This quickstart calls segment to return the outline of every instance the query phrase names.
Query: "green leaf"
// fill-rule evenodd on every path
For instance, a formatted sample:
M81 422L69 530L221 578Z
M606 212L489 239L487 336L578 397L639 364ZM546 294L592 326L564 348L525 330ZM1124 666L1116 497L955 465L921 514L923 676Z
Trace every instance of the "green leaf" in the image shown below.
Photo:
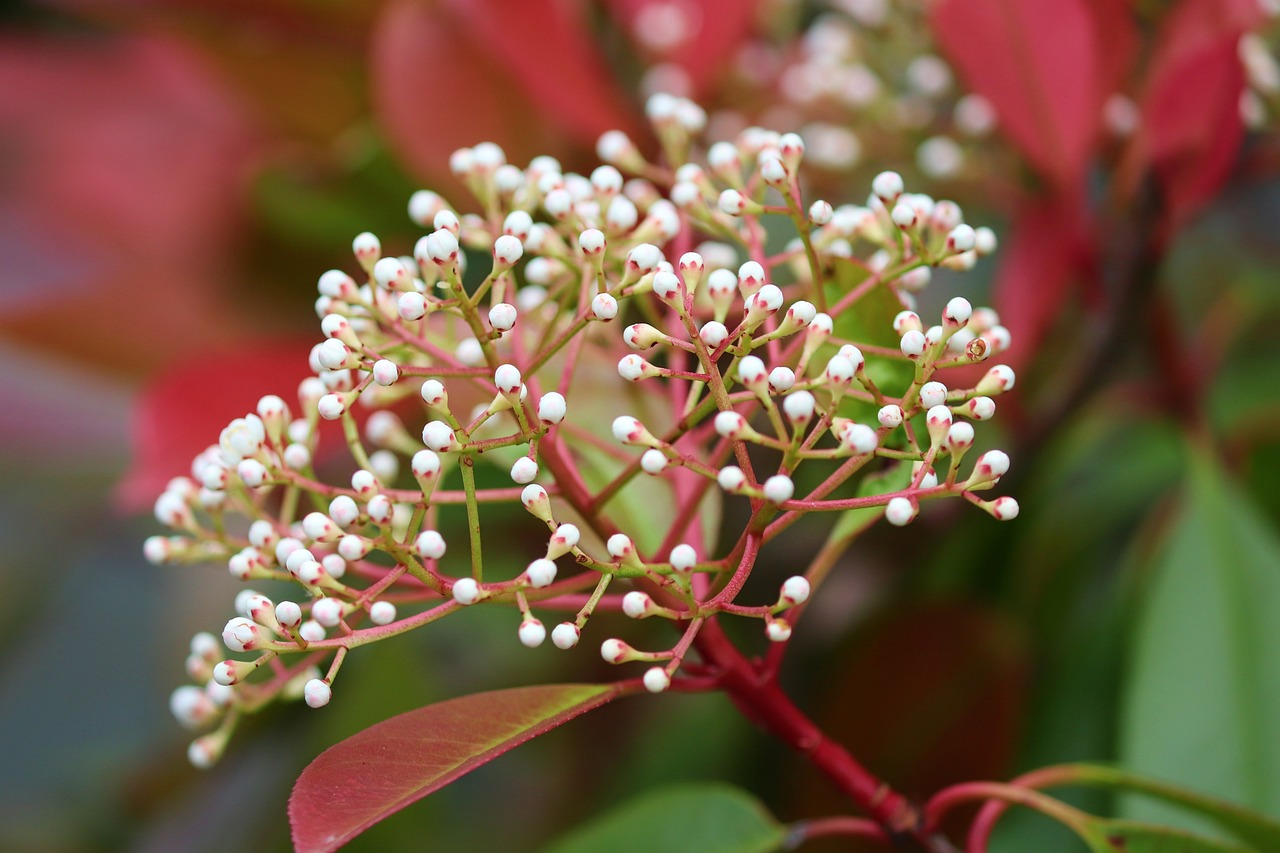
M1108 819L1091 819L1080 834L1094 853L1259 853L1252 848L1242 846L1237 843L1195 835L1184 830L1129 821Z
M1065 776L1070 775L1070 783L1096 786L1139 793L1203 815L1242 840L1262 850L1280 850L1280 822L1268 816L1232 803L1185 788L1123 771L1117 768L1095 765L1073 765L1063 769Z
M653 853L765 853L780 849L787 831L749 794L731 786L711 783L674 786L644 795L586 824L552 844L543 853Z
M568 684L534 686L487 692L445 701L392 717L357 734L323 752L302 772L290 796L288 809L295 850L301 853L326 853L337 849L367 828L521 744L617 697L622 691L615 685Z
M1133 771L1188 785L1269 813L1280 813L1280 637L1280 543L1250 503L1226 481L1214 461L1197 452L1191 457L1189 486L1139 615L1121 724L1120 750L1124 765ZM1178 822L1178 812L1166 804L1125 800L1120 804L1124 816L1160 823Z
M835 321L833 331L835 337L844 340L898 349L901 340L893 329L893 320L903 308L901 301L887 284L874 287L848 310L844 311ZM866 365L867 374L883 390L891 394L901 393L914 378L914 368L908 361L883 358L869 358ZM833 304L867 278L867 270L844 259L837 259L834 264L835 286L827 288L828 301ZM841 413L856 416L858 412L846 412L843 407Z

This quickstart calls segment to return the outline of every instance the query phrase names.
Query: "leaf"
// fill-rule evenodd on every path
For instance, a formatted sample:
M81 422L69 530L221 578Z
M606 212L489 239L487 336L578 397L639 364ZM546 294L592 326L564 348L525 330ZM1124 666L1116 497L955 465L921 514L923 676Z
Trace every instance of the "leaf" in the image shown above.
M1001 130L1047 181L1060 188L1079 185L1100 125L1104 82L1094 20L1084 0L941 0L932 9L929 21L943 53L958 69L972 90L988 99L997 111Z
M1182 0L1167 16L1156 40L1142 96L1143 144L1162 182L1169 207L1169 214L1175 224L1198 209L1227 178L1244 134L1238 103L1245 84L1244 71L1236 51L1240 35L1261 23L1261 5L1253 0Z
M225 347L201 352L197 357L175 363L150 380L135 405L133 432L134 460L127 474L117 487L116 498L125 510L137 510L154 500L173 476L189 475L192 459L209 445L217 443L222 429L233 419L254 411L259 398L266 393L277 394L290 401L302 379L311 374L307 358L312 341L271 339L233 348Z
M900 340L893 328L893 319L904 307L898 295L888 285L877 285L835 320L833 334L838 340L898 349ZM883 390L891 394L901 393L912 381L914 369L908 362L883 358L871 358L866 365L867 374ZM833 265L834 286L827 287L828 302L833 304L867 278L867 269L843 259L836 259ZM877 407L847 398L839 414L853 417L864 416L874 412ZM836 346L827 346L814 356L812 370L820 370L826 359L835 354Z
M1179 829L1130 821L1106 819L1092 819L1086 825L1087 829L1081 835L1094 853L1258 853L1251 848L1229 841L1196 835Z
M581 6L554 0L522 0L517 4L504 0L445 0L440 4L458 19L477 46L490 52L509 75L509 85L522 89L541 113L581 141L592 143L603 131L617 127L635 135L639 130L625 94L614 82L581 13ZM520 116L527 121L529 117L527 109ZM536 33L536 43L529 42L532 33Z
M1152 576L1145 604L1138 617L1120 731L1122 764L1131 771L1188 785L1275 815L1280 814L1280 697L1280 619L1280 544L1252 505L1227 483L1215 462L1201 451L1193 452L1183 507ZM1124 816L1159 822L1175 822L1177 813L1169 807L1124 799L1121 810Z
M1040 351L1045 338L1064 309L1075 273L1082 263L1087 242L1083 208L1067 198L1034 199L1024 204L1016 217L1013 230L1005 245L993 285L992 298L1004 324L1012 333L1012 346L998 358L1018 370L1028 362L1033 354Z
M1091 785L1140 793L1204 815L1242 840L1263 850L1280 850L1280 823L1265 815L1226 801L1204 795L1196 791L1126 772L1120 769L1096 765L1074 765L1070 768L1071 784Z
M566 684L532 686L480 693L443 702L398 715L371 727L326 750L306 768L296 782L288 803L294 848L301 853L335 850L369 827L511 749L623 694L617 685Z
M787 832L755 798L737 788L723 784L706 783L675 786L644 795L590 822L552 844L544 853L649 853L656 850L665 853L765 853L780 849Z
M518 3L399 0L387 6L375 25L372 37L371 74L376 113L391 142L415 171L451 189L461 187L446 167L451 152L487 139L501 143L510 162L524 162L538 154L565 155L575 142L580 150L593 144L599 134L613 127L639 133L623 93L616 88L578 21L567 16L566 4L535 0Z

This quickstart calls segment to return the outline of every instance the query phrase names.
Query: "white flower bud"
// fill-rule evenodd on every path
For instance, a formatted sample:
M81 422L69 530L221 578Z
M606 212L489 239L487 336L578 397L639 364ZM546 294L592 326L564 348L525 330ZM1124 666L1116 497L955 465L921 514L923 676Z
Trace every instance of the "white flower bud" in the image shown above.
M488 316L491 327L496 330L505 332L513 328L518 314L517 309L509 303L499 303L490 308Z
M344 614L344 608L342 602L335 598L321 598L312 603L311 617L325 627L335 627L341 622Z
M391 386L399 379L400 371L398 366L392 361L385 359L381 359L374 363L372 374L375 382L381 386Z
M922 406L928 409L945 403L947 398L948 390L941 382L931 381L922 386L919 393L919 398Z
M554 645L561 650L567 650L576 646L580 638L580 631L574 622L562 622L553 629L551 637Z
M510 475L513 481L520 485L531 483L537 476L539 471L539 467L536 461L526 456L518 458L510 470Z
M313 678L306 682L303 693L305 702L310 708L316 709L326 706L331 699L332 695L331 687L326 681Z
M622 607L624 614L631 618L636 619L644 618L651 614L653 607L653 601L649 595L640 591L630 591L623 596Z
M305 642L317 642L326 639L326 629L319 623L314 620L306 620L298 627L298 634Z
M681 573L687 573L697 564L697 555L695 550L691 545L681 543L675 546L668 557L674 571Z
M608 293L598 293L593 299L590 306L591 312L591 316L599 320L606 322L613 320L617 316L618 310L618 305L616 299Z
M742 489L746 483L746 477L743 471L736 466L726 466L719 471L717 477L717 481L719 485L724 491L731 492L736 492Z
M340 394L331 393L323 396L318 402L318 411L321 417L327 420L337 420L346 410L346 402L344 396Z
M714 349L720 346L728 337L728 331L724 324L713 320L703 325L699 331L699 337L708 348Z
M796 379L795 373L790 368L783 366L779 366L770 371L768 378L768 384L771 392L778 394L783 393L789 390L794 386Z
M544 558L540 558L531 562L527 567L525 573L531 586L535 588L542 588L550 585L555 579L557 572L556 564L552 560Z
M250 620L244 617L236 617L227 622L222 633L223 642L229 650L236 652L250 651L259 646L263 640L261 628Z
M481 599L482 591L477 583L473 578L465 577L455 581L451 590L451 595L456 602L463 605L472 605Z
M642 470L651 475L657 475L663 472L669 465L670 460L667 457L661 450L654 448L650 448L642 454L640 463Z
M634 553L634 545L631 539L627 535L620 533L616 533L609 537L606 544L608 552L613 558L621 560Z
M662 693L670 687L671 679L662 666L655 666L646 671L643 677L643 682L646 689L652 693Z
M948 250L954 253L962 253L972 251L976 244L976 233L970 225L961 224L953 228L949 234L946 243Z
M875 430L863 424L850 422L839 433L839 438L843 444L853 450L855 454L861 455L873 453L879 444L879 438Z
M904 189L903 180L898 173L891 171L885 171L877 175L872 181L872 191L879 199L887 205L891 203L901 195Z
M423 530L416 539L414 547L417 554L425 559L439 559L443 557L446 551L446 544L442 536L436 530Z
M302 623L302 612L300 606L296 603L292 601L282 601L276 605L274 613L277 621L283 628L295 629Z
M1013 370L1006 365L996 365L989 369L983 378L974 389L977 393L984 396L998 394L1010 390L1014 387L1016 377Z
M885 516L889 523L895 526L904 526L912 521L916 513L916 507L910 500L904 497L893 497L886 506Z
M783 409L790 422L797 426L803 426L809 423L815 412L815 401L813 396L809 391L799 390L787 395L783 400Z
M619 664L628 660L632 651L630 646L622 640L615 638L606 639L601 645L600 650L602 659L609 663L615 664Z
M507 267L514 265L523 255L523 245L520 239L515 236L503 234L496 239L493 246L493 256L495 264Z
M781 600L790 606L795 606L803 603L810 597L811 589L809 581L804 576L792 576L782 583L780 596Z
M717 206L720 211L730 216L739 216L743 214L747 205L747 201L743 195L738 191L734 189L724 189L718 197Z
M900 349L903 354L912 359L919 358L923 353L925 349L926 343L925 335L920 331L913 329L906 332L902 337L900 343Z
M1012 520L1018 516L1020 509L1018 502L1014 498L1007 496L1003 496L993 501L989 508L989 512L997 519L1003 521Z
M971 417L976 420L981 421L987 420L994 416L996 409L996 404L990 397L984 396L979 396L968 401L967 408Z
M635 382L661 375L659 370L638 354L630 354L621 359L618 364L618 374L629 381Z
M445 452L456 448L457 442L455 433L445 422L437 420L425 424L422 435L423 443L432 450L438 452Z
M494 382L500 393L507 395L513 395L519 392L522 382L521 372L513 364L502 364L494 372Z
M397 302L397 310L400 317L408 321L415 321L422 318L426 312L426 300L422 293L411 291L399 295Z
M791 499L794 493L794 484L790 477L781 474L769 477L762 485L762 490L766 500L774 504L781 504Z
M538 408L538 416L541 421L552 424L558 424L564 419L566 412L566 402L563 396L556 392L550 392L540 397Z
M537 648L545 641L547 632L542 622L535 618L531 617L521 622L518 631L518 636L521 643L528 648Z

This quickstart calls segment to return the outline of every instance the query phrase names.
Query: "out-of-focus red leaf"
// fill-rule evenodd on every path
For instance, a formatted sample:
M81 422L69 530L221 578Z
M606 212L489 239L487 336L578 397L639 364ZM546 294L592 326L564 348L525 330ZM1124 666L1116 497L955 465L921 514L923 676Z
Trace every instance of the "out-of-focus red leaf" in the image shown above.
M213 341L229 312L221 294L238 219L241 186L256 143L244 111L217 79L178 43L151 37L82 36L74 39L7 40L0 44L0 122L6 129L0 221L1 330L29 346L55 350L105 368L139 369L159 358L192 351Z
M521 88L536 111L533 117L549 119L580 141L591 143L604 131L616 128L635 134L638 125L624 93L616 84L595 45L596 40L585 24L580 4L569 4L560 0L522 0L516 4L504 0L440 0L468 31L474 44L484 45L510 77L508 84ZM532 118L526 110L524 120Z
M220 433L230 420L254 411L260 396L276 393L296 408L296 390L302 379L311 374L307 357L313 342L301 340L287 342L273 341L203 352L197 357L176 363L154 378L143 391L135 408L133 434L135 453L131 469L117 488L117 499L123 510L132 511L150 504L173 476L189 475L192 458L218 439Z
M305 769L297 781L288 803L294 847L298 853L319 853L336 849L369 827L515 747L621 695L623 689L616 685L569 684L532 686L481 693L442 702L392 717L326 750Z
M414 170L441 185L458 186L446 167L451 152L487 139L500 143L512 162L523 162L542 153L558 155L591 147L601 132L616 127L635 134L638 125L625 108L626 96L613 86L588 34L561 4L546 1L514 3L398 0L387 7L373 29L371 67L375 109L393 144Z
M1099 93L1103 101L1110 94L1122 90L1137 57L1141 42L1141 36L1135 16L1134 4L1128 0L1086 0L1086 6L1092 20L1095 34L1094 43L1102 47L1099 51Z
M930 13L931 26L942 49L973 90L987 98L995 106L1003 133L1047 180L1058 187L1075 187L1083 175L1101 120L1100 106L1105 96L1100 44L1096 42L1095 22L1085 0L939 0Z
M687 73L694 95L705 92L731 60L753 29L759 0L612 0L608 5L641 53L677 66ZM646 37L639 32L647 27L659 30L658 37Z
M1087 235L1081 206L1063 198L1037 198L1024 203L1015 216L1011 233L1002 246L999 265L993 286L992 298L1003 323L1012 333L1013 341L1010 349L998 358L1017 369L1026 364L1031 356L1042 349L1043 339L1062 310L1073 279L1078 273L1084 260Z
M1245 131L1238 107L1246 80L1237 52L1239 36L1262 20L1260 5L1252 0L1184 0L1168 17L1157 39L1146 82L1142 106L1145 153L1156 170L1164 190L1171 222L1177 223L1200 207L1228 177Z

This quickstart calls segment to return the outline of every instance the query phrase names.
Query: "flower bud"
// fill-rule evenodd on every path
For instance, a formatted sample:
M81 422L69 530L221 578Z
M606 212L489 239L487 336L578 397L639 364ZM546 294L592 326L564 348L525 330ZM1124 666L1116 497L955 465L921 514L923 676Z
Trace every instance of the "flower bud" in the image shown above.
M647 670L643 677L643 682L646 689L652 693L662 693L670 687L671 679L662 666L654 666Z
M915 517L916 508L912 501L904 497L893 497L886 506L885 516L889 523L895 526L905 526Z
M456 602L465 606L478 602L483 596L483 592L475 580L465 576L455 581L451 589L451 595Z
M576 624L569 622L562 622L555 627L552 632L552 641L555 646L562 650L567 650L576 646L580 638L580 631Z

